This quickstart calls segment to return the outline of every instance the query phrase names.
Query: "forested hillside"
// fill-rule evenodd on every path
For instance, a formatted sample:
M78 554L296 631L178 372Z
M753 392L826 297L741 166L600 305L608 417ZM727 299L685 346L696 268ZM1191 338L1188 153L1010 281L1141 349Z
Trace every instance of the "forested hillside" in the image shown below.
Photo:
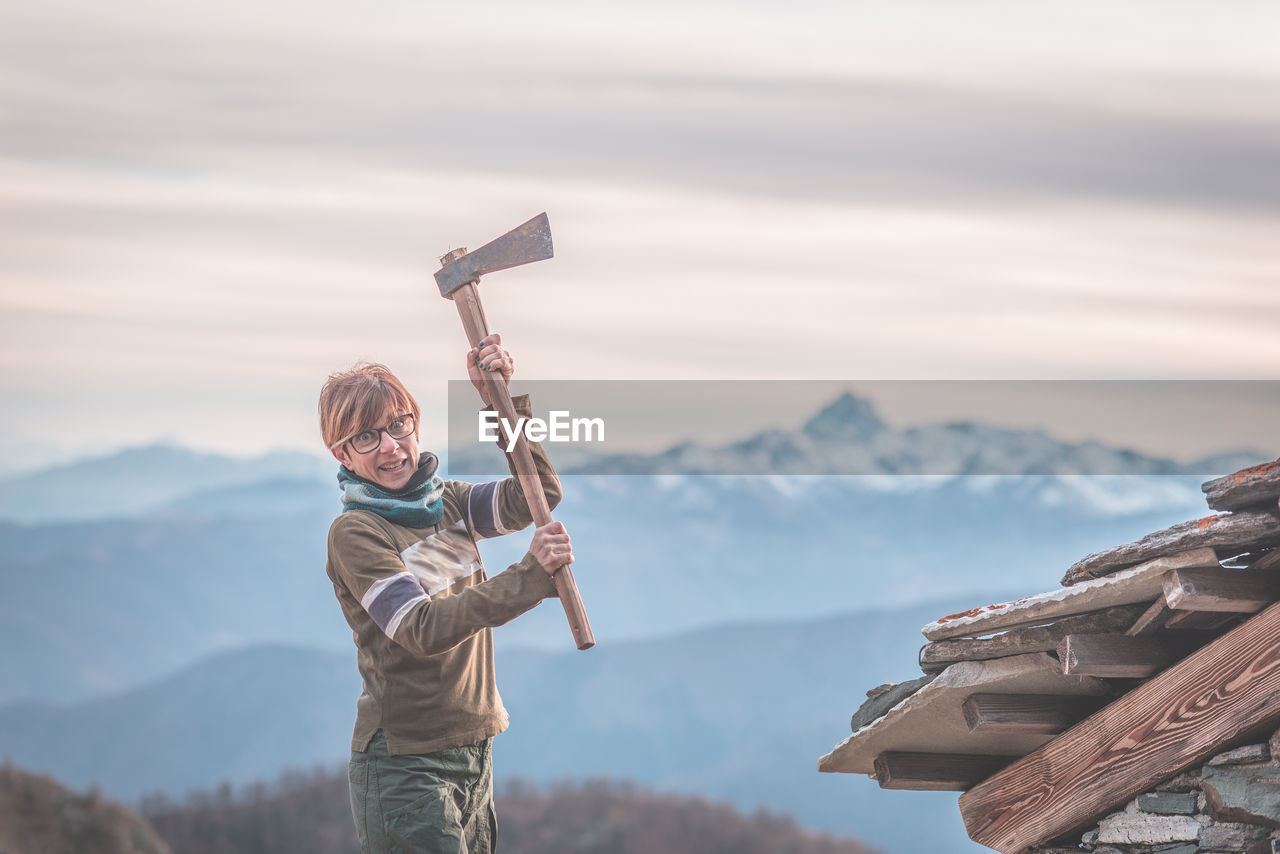
M504 854L790 854L875 854L865 844L806 831L789 818L764 812L747 816L729 806L695 798L660 794L631 784L598 780L543 789L516 780L498 789L499 841ZM228 786L219 791L195 793L181 806L154 797L144 805L153 824L175 850L184 854L356 854L358 848L351 821L345 770L286 776L273 790L259 784L234 794Z

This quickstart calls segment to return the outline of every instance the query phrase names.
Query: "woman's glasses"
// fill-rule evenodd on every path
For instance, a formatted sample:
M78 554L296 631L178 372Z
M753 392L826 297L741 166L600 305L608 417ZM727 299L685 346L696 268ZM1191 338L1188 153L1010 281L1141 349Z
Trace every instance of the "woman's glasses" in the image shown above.
M381 435L383 431L393 439L402 439L414 432L415 422L413 414L405 414L396 417L386 426L382 428L363 430L348 440L355 452L362 454L367 454L378 448L381 443Z

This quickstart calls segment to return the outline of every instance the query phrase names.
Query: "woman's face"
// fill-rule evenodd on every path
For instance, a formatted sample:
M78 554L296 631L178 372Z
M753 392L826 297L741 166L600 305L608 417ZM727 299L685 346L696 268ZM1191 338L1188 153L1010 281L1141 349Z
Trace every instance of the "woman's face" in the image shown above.
M379 432L379 445L373 450L364 454L357 453L349 440L333 452L335 457L355 474L392 491L402 488L416 471L419 460L418 436L416 426L414 431L402 439L395 439L384 429ZM367 429L376 430L384 428L399 416L405 414L387 410L377 424L369 425Z

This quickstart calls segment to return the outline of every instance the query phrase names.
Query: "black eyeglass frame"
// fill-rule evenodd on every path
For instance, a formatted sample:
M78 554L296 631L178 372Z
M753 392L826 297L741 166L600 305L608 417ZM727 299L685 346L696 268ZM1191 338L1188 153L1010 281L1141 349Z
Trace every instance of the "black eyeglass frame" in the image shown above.
M406 413L393 418L388 425L378 428L370 428L359 432L343 442L342 445L350 444L353 451L358 454L363 455L374 452L381 444L381 434L385 432L389 436L396 440L405 438L414 432L416 422L412 413ZM356 438L366 432L376 432L376 441L365 450L360 450L355 443ZM392 431L391 426L398 421L405 422L405 430L398 434Z

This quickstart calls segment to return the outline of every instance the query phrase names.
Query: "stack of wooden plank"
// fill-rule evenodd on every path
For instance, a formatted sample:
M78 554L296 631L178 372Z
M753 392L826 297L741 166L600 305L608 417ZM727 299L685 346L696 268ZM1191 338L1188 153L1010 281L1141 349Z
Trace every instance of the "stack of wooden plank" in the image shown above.
M1279 460L1203 484L1211 508L1222 512L1153 533L1136 542L1089 555L1068 569L1060 589L940 618L921 629L927 640L918 660L924 676L904 685L878 689L854 718L854 733L818 762L819 771L869 773L885 788L965 790L960 804L971 838L1000 851L1018 852L1068 831L1231 743L1280 722L1280 604L1280 527L1280 464Z

